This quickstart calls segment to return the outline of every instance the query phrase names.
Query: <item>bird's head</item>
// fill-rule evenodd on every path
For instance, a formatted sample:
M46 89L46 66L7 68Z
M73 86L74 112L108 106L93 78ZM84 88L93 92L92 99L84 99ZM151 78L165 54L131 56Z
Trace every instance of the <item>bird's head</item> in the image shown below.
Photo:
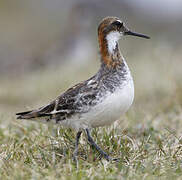
M119 18L115 17L107 17L103 19L100 24L98 28L98 34L106 37L106 39L109 39L109 35L110 36L115 39L119 40L121 36L129 35L134 36L136 36L148 39L151 38L147 36L142 34L137 33L130 31L124 23L125 22L122 22Z
M126 26L119 18L115 17L105 17L101 22L98 28L98 37L100 50L101 58L105 63L105 64L110 65L113 61L113 59L117 60L120 58L118 44L118 40L123 36L129 35L134 36L136 36L144 38L149 39L149 37L145 35L133 32L129 30Z

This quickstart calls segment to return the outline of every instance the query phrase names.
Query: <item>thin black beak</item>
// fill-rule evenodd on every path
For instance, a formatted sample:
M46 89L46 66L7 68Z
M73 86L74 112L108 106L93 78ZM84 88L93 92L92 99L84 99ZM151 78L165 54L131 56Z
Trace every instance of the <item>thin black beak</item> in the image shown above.
M123 34L127 35L136 36L148 39L150 39L150 37L142 34L137 33L130 31L128 31Z

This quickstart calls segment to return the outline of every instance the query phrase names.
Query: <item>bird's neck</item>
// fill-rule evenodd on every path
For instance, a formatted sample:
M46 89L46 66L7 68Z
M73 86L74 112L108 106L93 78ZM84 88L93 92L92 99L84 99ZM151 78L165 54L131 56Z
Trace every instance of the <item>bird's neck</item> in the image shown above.
M114 32L112 32L108 34L107 35L99 33L98 37L99 41L99 45L101 57L101 62L105 64L107 67L111 68L115 68L122 63L123 59L123 58L120 52L119 47L118 41L119 39L119 35Z

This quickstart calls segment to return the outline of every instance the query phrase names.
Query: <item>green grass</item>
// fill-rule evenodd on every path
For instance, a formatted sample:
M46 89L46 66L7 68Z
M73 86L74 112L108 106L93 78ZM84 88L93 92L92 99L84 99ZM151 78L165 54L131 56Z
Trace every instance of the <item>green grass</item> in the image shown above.
M31 109L46 103L57 96L62 91L76 82L87 78L95 71L95 64L88 74L88 67L80 69L74 72L72 68L45 70L31 74L19 79L13 79L1 78L0 99L0 179L24 179L82 179L156 179L182 179L182 141L181 137L182 129L182 76L181 67L182 63L178 60L180 55L174 57L173 64L170 64L171 60L168 54L163 58L159 57L158 52L149 54L151 60L147 60L149 51L145 51L148 53L142 55L138 54L137 58L141 61L133 61L134 56L129 57L129 63L133 74L135 78L136 94L135 102L129 112L111 127L97 128L92 131L92 135L96 142L107 152L112 156L121 159L116 163L107 161L103 159L99 160L100 156L96 151L90 148L84 135L82 135L79 148L79 165L78 169L72 159L72 154L74 150L75 132L69 129L64 129L55 125L49 125L37 123L29 121L18 121L15 117L15 112ZM70 78L76 73L75 79ZM158 59L158 61L150 61L153 59Z

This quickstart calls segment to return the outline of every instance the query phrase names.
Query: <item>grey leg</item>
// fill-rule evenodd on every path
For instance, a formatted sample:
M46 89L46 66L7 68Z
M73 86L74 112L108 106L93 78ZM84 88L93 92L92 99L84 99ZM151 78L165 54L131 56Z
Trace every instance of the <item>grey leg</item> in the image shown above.
M76 138L75 149L73 153L73 157L74 161L78 164L77 158L78 152L78 150L79 140L82 133L82 131L79 131L76 136Z
M93 146L107 161L109 161L113 159L105 152L95 143L90 134L90 133L89 129L86 129L86 133L87 135L88 141L92 147Z

